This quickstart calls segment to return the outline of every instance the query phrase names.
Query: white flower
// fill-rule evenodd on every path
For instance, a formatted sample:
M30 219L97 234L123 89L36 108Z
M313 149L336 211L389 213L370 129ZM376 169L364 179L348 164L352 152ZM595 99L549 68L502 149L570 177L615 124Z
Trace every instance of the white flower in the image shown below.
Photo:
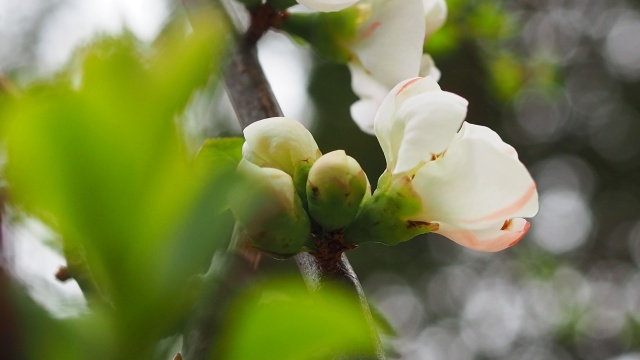
M300 4L304 5L310 9L321 12L333 12L341 10L346 8L358 2L360 0L295 0Z
M360 100L353 104L351 110L352 117L363 131L373 133L373 117L387 93L400 81L418 76L431 76L437 80L440 74L429 55L423 54L423 45L427 37L434 31L441 27L446 18L447 9L444 0L404 0L400 1L384 0L371 0L358 6L370 6L370 15L359 28L356 41L351 48L356 57L349 65L352 76L352 88Z
M408 178L415 193L419 196L422 207L419 213L409 220L416 222L428 223L438 229L433 232L441 234L464 246L481 251L498 251L514 244L525 234L530 224L521 217L533 217L538 212L538 198L535 184L525 166L519 161L515 149L502 141L496 133L486 127L463 123L467 108L467 101L458 95L442 91L434 80L427 77L410 79L399 83L384 100L375 118L375 132L387 160L387 172L391 174L391 179Z
M245 141L242 150L243 158L261 167L269 167L279 169L293 176L297 165L303 162L312 164L321 154L311 133L301 124L295 120L283 117L274 117L255 122L244 129Z

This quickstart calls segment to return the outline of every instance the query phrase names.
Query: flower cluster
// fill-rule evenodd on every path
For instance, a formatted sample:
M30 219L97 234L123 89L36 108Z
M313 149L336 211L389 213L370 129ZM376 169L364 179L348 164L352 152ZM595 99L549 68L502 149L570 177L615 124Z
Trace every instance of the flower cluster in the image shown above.
M481 251L500 251L518 242L528 230L529 224L525 218L534 216L538 210L538 197L535 183L514 149L488 128L465 122L468 102L458 95L441 90L437 83L440 74L429 55L423 53L424 42L445 22L447 7L443 0L295 0L317 12L291 14L285 18L281 28L293 36L304 40L322 55L346 63L350 70L353 90L361 98L351 106L352 117L362 130L376 134L388 164L372 195L367 177L357 162L341 150L322 155L311 134L295 120L284 118L265 119L246 128L242 162L238 168L252 184L238 196L232 210L254 246L275 254L286 255L315 249L319 235L338 237L346 247L370 241L392 245L428 232L438 233L466 247Z
M311 235L311 220L326 232L342 229L354 220L363 201L370 196L371 189L365 173L355 159L348 157L342 149L322 155L309 131L293 119L277 117L261 120L247 127L244 131L246 141L243 146L243 158L237 169L246 183L232 195L231 206L237 220L254 246L275 255L284 256L315 248L315 243Z
M520 161L514 148L503 142L497 134L486 127L465 123L467 101L458 95L442 91L433 79L426 77L406 80L397 85L384 99L375 117L375 133L385 154L387 169L380 179L375 193L371 197L367 178L357 162L342 151L336 151L320 156L318 148L310 133L295 120L284 118L265 119L250 126L245 130L246 143L243 149L244 160L239 169L252 168L254 173L260 174L258 183L269 183L263 188L276 194L278 199L264 208L254 205L260 196L250 195L252 214L240 222L246 227L255 246L277 253L293 253L314 247L309 238L310 222L305 213L326 232L339 231L347 243L356 244L371 241L394 245L426 232L439 233L466 247L482 251L498 251L516 243L528 231L529 223L522 218L534 216L538 210L537 192L533 179ZM293 223L297 225L270 233L268 224Z

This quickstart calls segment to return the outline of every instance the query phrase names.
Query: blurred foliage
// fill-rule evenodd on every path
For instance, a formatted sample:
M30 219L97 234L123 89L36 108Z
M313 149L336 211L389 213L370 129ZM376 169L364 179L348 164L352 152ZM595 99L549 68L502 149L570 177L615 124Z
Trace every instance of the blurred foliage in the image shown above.
M520 52L514 45L514 39L522 34L524 23L519 15L508 10L508 4L501 0L477 1L448 0L449 16L443 28L435 32L425 43L424 51L433 55L435 59L444 61L466 44L474 44L482 53L480 59L488 71L493 96L502 101L511 101L522 87L532 85L547 88L556 83L554 63L542 58L531 57Z
M373 354L374 346L371 341L369 326L362 315L362 311L357 299L338 288L325 287L317 293L310 294L307 288L298 281L281 280L258 285L242 296L228 315L229 328L221 340L222 357L219 353L216 358L239 360L280 359L285 360L330 359L337 353L356 355Z
M83 50L81 68L69 70L57 75L53 81L33 84L17 98L6 101L2 115L2 135L6 142L8 163L6 169L12 203L39 217L61 235L70 273L78 281L96 312L84 320L92 325L78 324L76 331L86 332L87 326L109 332L102 344L111 348L104 357L118 358L147 356L151 342L172 332L193 302L198 288L188 278L206 269L215 249L225 246L227 229L229 217L223 215L226 178L225 172L196 171L185 151L175 119L187 104L194 88L204 85L219 63L226 48L227 27L218 13L210 13L198 19L203 25L187 38L179 25L163 33L152 49L143 50L132 36L102 39ZM44 344L37 342L33 347L48 352Z

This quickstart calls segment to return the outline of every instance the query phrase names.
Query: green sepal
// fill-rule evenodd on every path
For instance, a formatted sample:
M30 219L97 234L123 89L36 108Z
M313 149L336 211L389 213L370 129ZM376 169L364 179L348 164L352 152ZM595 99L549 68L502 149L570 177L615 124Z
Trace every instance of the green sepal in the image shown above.
M302 161L297 164L294 170L293 178L293 182L296 192L301 200L304 209L308 209L307 197L306 192L306 186L309 172L313 164L313 161Z
M376 242L388 245L394 245L409 240L414 237L437 229L437 224L422 221L410 220L416 218L420 215L422 208L420 197L413 189L409 177L405 176L395 179L390 179L387 187L378 189L375 193L362 204L360 210L353 223L344 230L345 241L352 244L360 244L366 242Z
M335 12L303 14L297 13L289 15L283 22L281 29L285 31L298 40L302 40L307 43L320 55L332 60L345 63L353 59L354 55L350 49L350 45L355 41L359 24L362 22L362 10L356 6L353 6L341 11Z

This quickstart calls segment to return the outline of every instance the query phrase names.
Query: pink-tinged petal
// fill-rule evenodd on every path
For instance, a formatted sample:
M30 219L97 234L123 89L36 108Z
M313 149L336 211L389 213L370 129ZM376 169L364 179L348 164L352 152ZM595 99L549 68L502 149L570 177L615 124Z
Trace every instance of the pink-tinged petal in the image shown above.
M514 245L522 239L528 230L530 226L529 222L520 218L516 218L509 221L508 228L502 229L486 229L473 231L457 227L444 223L439 223L439 228L435 232L448 238L465 247L479 251L490 252L497 252Z
M422 53L425 25L422 0L381 1L371 1L372 13L365 23L360 26L358 36L358 41L352 46L352 50L356 55L362 67L374 78L389 90L399 82L418 75Z
M375 117L374 124L375 134L379 141L386 158L388 169L392 170L396 165L399 149L404 137L405 123L396 116L397 109L402 105L405 100L409 99L413 96L431 92L437 92L441 91L439 86L433 79L427 78L410 78L399 83L386 95Z
M420 165L436 158L447 149L456 136L459 129L466 116L468 102L464 98L449 92L438 91L430 92L414 96L403 102L396 113L396 118L405 125L403 139L398 151L396 167L392 170L394 174L410 171Z
M339 11L348 7L358 2L360 0L295 0L300 4L304 5L310 9L321 12L332 12Z
M426 22L425 40L429 38L431 34L443 26L446 20L447 14L447 8L446 4L444 0L423 0Z
M510 145L504 142L498 134L494 131L487 127L468 123L464 123L459 133L459 138L465 137L472 138L482 138L501 151L517 159L518 155L516 149Z
M426 221L439 221L468 230L479 230L501 224L504 220L519 217L532 217L538 212L537 193L533 179L523 164L514 155L504 151L505 146L496 146L495 138L487 137L487 131L466 131L454 140L444 155L420 168L412 182L416 191L421 195L424 213L422 217Z

